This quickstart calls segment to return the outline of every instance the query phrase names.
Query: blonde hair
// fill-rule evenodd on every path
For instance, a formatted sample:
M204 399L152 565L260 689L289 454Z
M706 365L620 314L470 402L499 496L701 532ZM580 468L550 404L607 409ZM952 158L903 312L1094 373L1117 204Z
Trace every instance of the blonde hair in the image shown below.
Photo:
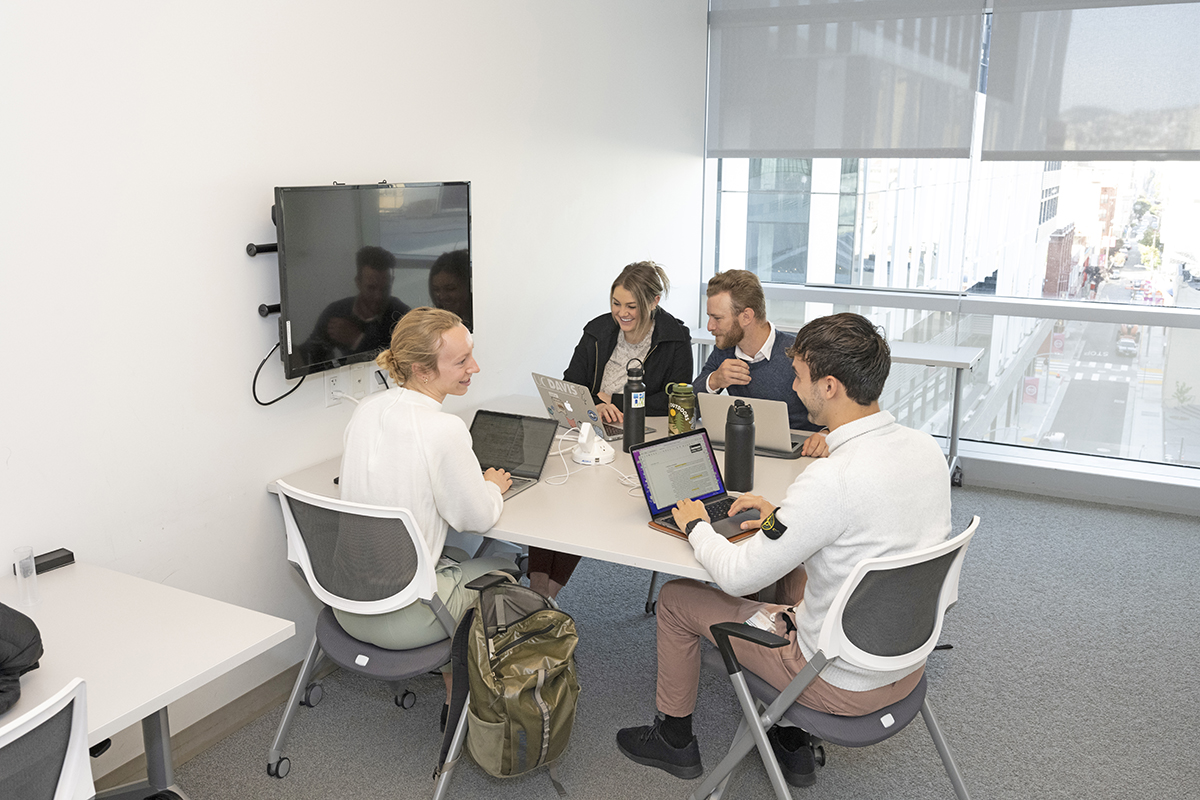
M656 297L665 296L669 289L669 280L664 268L652 261L629 263L613 282L610 293L620 285L632 294L640 310L644 312L640 315L639 326L630 334L639 341L653 328L653 318L657 311L654 301Z
M420 365L437 375L438 356L444 333L462 324L460 317L449 311L426 307L420 307L407 312L394 327L389 348L382 351L376 358L376 363L386 370L397 385L405 386L413 374L413 366Z

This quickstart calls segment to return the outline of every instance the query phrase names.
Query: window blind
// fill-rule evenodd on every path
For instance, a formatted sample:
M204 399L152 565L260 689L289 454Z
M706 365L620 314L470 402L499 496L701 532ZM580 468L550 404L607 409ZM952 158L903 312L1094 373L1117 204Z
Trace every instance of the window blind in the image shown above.
M983 134L983 160L1200 160L1200 54L1195 41L1200 32L1200 2L1144 2L1138 0L994 0Z
M711 0L707 151L709 157L967 157L970 151L972 122L980 65L983 0Z

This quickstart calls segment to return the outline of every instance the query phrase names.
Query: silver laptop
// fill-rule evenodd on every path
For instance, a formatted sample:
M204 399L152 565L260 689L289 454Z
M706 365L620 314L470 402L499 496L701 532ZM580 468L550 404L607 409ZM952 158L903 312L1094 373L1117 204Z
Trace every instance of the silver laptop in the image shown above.
M539 480L551 445L557 432L558 423L554 420L479 409L475 415L470 428L472 447L481 466L485 471L490 468L502 469L510 473L512 485L501 497L506 500L532 486Z
M606 441L619 440L623 435L623 427L619 424L606 423L601 419L588 387L532 372L532 376L548 414L553 417L561 424L569 428L578 428L581 423L588 422L592 423L598 435Z
M717 394L700 392L696 394L700 408L701 422L709 432L712 446L723 449L726 423L728 410L735 400L742 400L752 407L754 412L756 454L768 457L783 458L798 458L805 439L809 436L810 432L792 432L789 427L788 405L783 401L729 396L727 393Z
M711 519L713 530L727 538L752 535L753 531L742 531L740 526L743 521L760 519L757 509L745 510L733 516L728 513L734 497L726 492L722 477L706 429L700 428L674 436L634 445L629 451L651 516L651 527L682 534L674 520L672 511L681 500L692 499L703 503Z

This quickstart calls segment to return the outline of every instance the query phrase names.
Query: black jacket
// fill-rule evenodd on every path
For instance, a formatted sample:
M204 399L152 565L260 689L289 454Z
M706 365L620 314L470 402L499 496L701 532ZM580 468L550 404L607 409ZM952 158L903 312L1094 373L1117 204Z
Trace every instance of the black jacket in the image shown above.
M647 416L667 416L668 404L665 388L669 382L689 383L692 377L693 363L690 331L682 322L660 307L655 313L650 350L645 360L646 412ZM583 335L564 374L564 380L588 386L595 402L600 403L598 395L605 368L616 346L620 329L610 313L596 317L585 326ZM613 404L623 410L623 394L613 394Z
M43 654L42 639L36 625L27 615L0 603L0 714L9 709L20 698L20 676L39 666L39 660Z

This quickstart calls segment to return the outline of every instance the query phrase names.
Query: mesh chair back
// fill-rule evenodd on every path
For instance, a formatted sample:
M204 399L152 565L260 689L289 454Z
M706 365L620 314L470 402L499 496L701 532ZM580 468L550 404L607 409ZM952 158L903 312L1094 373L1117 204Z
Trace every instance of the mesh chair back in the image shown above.
M362 614L379 614L399 609L420 599L430 600L435 592L434 560L429 556L415 520L407 509L363 505L311 494L278 481L277 485L288 537L288 558L299 566L314 593L323 602L335 608Z
M65 760L70 735L73 701L39 726L0 751L0 785L4 786L6 795L34 800L53 800Z
M830 659L841 658L859 667L880 671L897 670L920 665L936 645L946 609L957 599L958 578L967 547L978 526L979 518L975 516L967 530L950 540L914 553L891 557L864 560L857 565L841 587L824 621L817 648Z
M288 503L308 553L313 577L330 593L353 601L374 601L388 598L405 589L412 581L417 569L417 556L413 541L402 519L369 517L310 505L289 497Z
M0 785L4 797L38 800L81 800L95 795L86 746L86 701L83 681L77 678L63 690L36 708L0 728Z
M932 636L937 626L939 611L938 599L947 574L959 551L954 550L934 559L890 570L873 570L866 573L847 601L842 618L842 627L847 640L865 652L881 656L900 656L917 649Z

